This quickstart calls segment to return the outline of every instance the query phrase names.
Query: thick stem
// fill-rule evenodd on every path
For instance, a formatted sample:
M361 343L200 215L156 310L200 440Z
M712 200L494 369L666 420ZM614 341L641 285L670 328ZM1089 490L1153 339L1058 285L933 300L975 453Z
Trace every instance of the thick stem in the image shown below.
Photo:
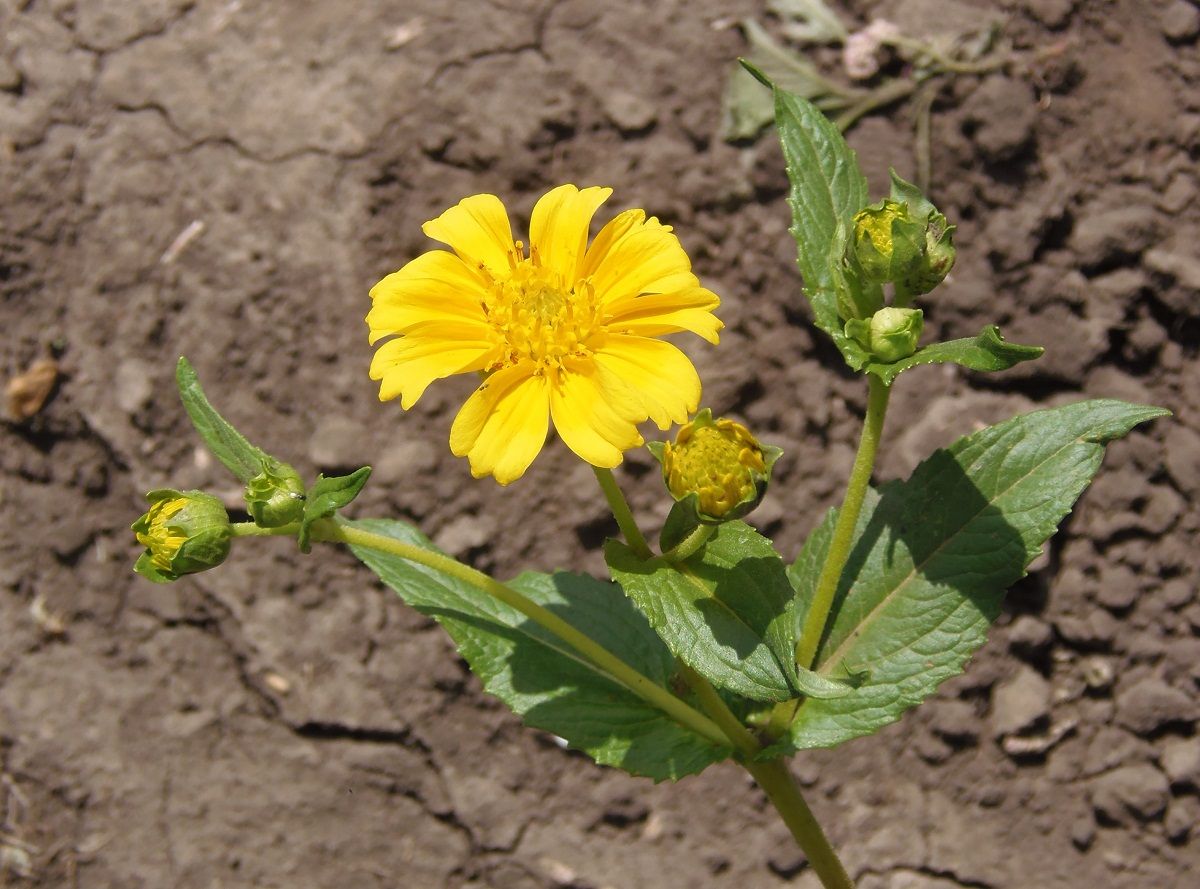
M826 626L842 573L851 551L855 529L872 473L885 419L890 391L880 378L872 374L868 376L870 388L868 406L859 446L825 561L818 579L812 602L806 615L796 653L797 662L802 668L811 669Z
M312 524L312 539L372 549L427 566L471 585L518 611L568 644L598 668L634 694L661 710L680 724L719 746L730 746L725 733L710 719L626 663L567 622L514 589L499 582L484 573L442 555L387 536L322 519ZM271 529L273 533L286 533L285 529Z
M701 524L694 529L676 546L663 555L666 560L673 563L683 562L702 548L716 530L716 526Z
M766 793L786 824L826 889L854 889L854 885L793 779L784 760L778 759L765 762L746 761L744 765Z
M727 735L742 757L741 763L757 781L779 813L826 889L854 889L853 884L825 834L807 804L783 760L756 761L754 757L761 752L761 746L750 731L741 723L706 679L685 666L683 674L705 710Z
M620 529L628 544L637 556L642 559L651 559L652 553L634 518L626 500L611 471L605 468L593 467L597 479Z

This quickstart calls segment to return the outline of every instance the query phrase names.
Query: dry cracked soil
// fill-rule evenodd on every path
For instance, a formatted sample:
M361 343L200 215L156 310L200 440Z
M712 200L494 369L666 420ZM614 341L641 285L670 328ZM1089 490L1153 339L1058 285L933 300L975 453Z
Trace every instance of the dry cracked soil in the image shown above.
M758 790L729 763L673 785L636 780L563 749L484 695L442 631L404 606L343 551L304 559L282 540L240 549L222 569L159 588L133 576L130 525L152 487L208 488L237 504L238 488L197 444L172 386L174 359L186 353L229 418L310 476L372 463L376 472L353 513L412 519L447 550L504 578L524 566L604 571L598 546L614 531L585 468L553 442L524 479L507 489L475 480L445 446L449 422L472 382L439 383L410 414L376 400L363 321L370 284L427 247L419 225L465 194L494 191L524 220L537 195L560 181L614 185L616 207L641 206L675 226L703 279L724 298L721 347L688 347L705 379L705 404L743 418L787 452L757 522L791 553L840 493L865 393L810 325L795 269L780 152L771 137L732 146L718 138L722 85L743 44L738 18L773 23L762 2L697 0L296 3L262 0L0 0L0 379L10 381L50 354L62 370L52 397L30 420L0 424L0 881L19 887L388 887L812 889L817 883ZM1194 886L1200 866L1200 597L1200 361L1200 180L1200 11L1187 0L1006 0L994 3L842 0L834 5L858 24L883 16L915 30L996 15L1021 61L996 74L959 77L938 95L932 119L932 194L959 228L959 265L927 313L932 336L965 336L996 320L1011 340L1047 345L1044 359L999 376L923 367L899 383L880 478L902 476L933 448L1014 412L1098 395L1166 405L1176 413L1113 446L1096 483L1022 582L969 670L881 735L798 757L792 766L863 889ZM865 118L850 134L877 192L890 165L913 172L912 108L900 105ZM631 454L620 474L648 526L666 513L647 455Z

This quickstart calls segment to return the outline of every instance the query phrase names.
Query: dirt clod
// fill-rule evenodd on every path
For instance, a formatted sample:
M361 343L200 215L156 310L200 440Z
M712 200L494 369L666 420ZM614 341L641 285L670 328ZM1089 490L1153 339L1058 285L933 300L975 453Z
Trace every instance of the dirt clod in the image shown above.
M1096 779L1092 785L1092 802L1097 815L1110 823L1128 823L1131 817L1142 820L1152 819L1162 814L1166 807L1170 797L1167 779L1160 771L1148 764L1139 764L1119 768Z
M1147 734L1171 724L1194 722L1200 714L1200 708L1191 696L1157 678L1148 678L1118 691L1116 699L1118 723L1139 734Z

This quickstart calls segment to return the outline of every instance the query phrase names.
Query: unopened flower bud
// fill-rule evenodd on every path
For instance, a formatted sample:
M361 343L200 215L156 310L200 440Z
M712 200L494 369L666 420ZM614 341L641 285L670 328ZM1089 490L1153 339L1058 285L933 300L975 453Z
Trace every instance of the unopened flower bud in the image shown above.
M766 493L773 464L782 452L777 448L760 444L746 427L730 419L713 419L710 410L706 408L679 430L674 443L665 443L657 452L663 467L664 479L671 494L678 501L692 500L698 521L708 524L714 524L742 517L756 507Z
M907 202L888 199L861 211L854 217L854 256L868 279L876 283L895 283L912 295L928 293L944 279L954 265L955 253L952 238L954 227L948 224L946 217L928 205L925 214L914 213Z
M256 525L265 528L276 528L301 520L304 513L305 497L305 486L297 472L289 464L276 462L265 466L263 471L248 482L244 495L248 510Z
M870 319L847 321L845 328L846 334L854 339L876 359L884 363L891 363L910 356L916 351L923 328L923 312L918 309L887 307L878 310Z
M199 491L181 492L169 489L150 491L147 497L151 507L132 525L137 541L147 548L134 565L136 571L154 582L170 582L183 575L203 571L221 564L230 552L232 529L226 509L217 498Z

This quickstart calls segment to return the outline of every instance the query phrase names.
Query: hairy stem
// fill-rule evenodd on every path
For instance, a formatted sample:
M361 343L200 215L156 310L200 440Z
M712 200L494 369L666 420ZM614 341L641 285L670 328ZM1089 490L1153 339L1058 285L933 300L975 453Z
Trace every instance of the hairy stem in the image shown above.
M876 375L868 375L870 388L868 406L859 446L849 479L843 503L839 512L826 558L817 582L815 593L805 618L796 652L797 663L803 668L811 669L826 626L841 577L853 544L854 533L869 484L885 420L890 390Z
M651 558L652 553L636 522L627 502L610 469L593 467L597 479L620 529L628 544L637 556L643 560Z

